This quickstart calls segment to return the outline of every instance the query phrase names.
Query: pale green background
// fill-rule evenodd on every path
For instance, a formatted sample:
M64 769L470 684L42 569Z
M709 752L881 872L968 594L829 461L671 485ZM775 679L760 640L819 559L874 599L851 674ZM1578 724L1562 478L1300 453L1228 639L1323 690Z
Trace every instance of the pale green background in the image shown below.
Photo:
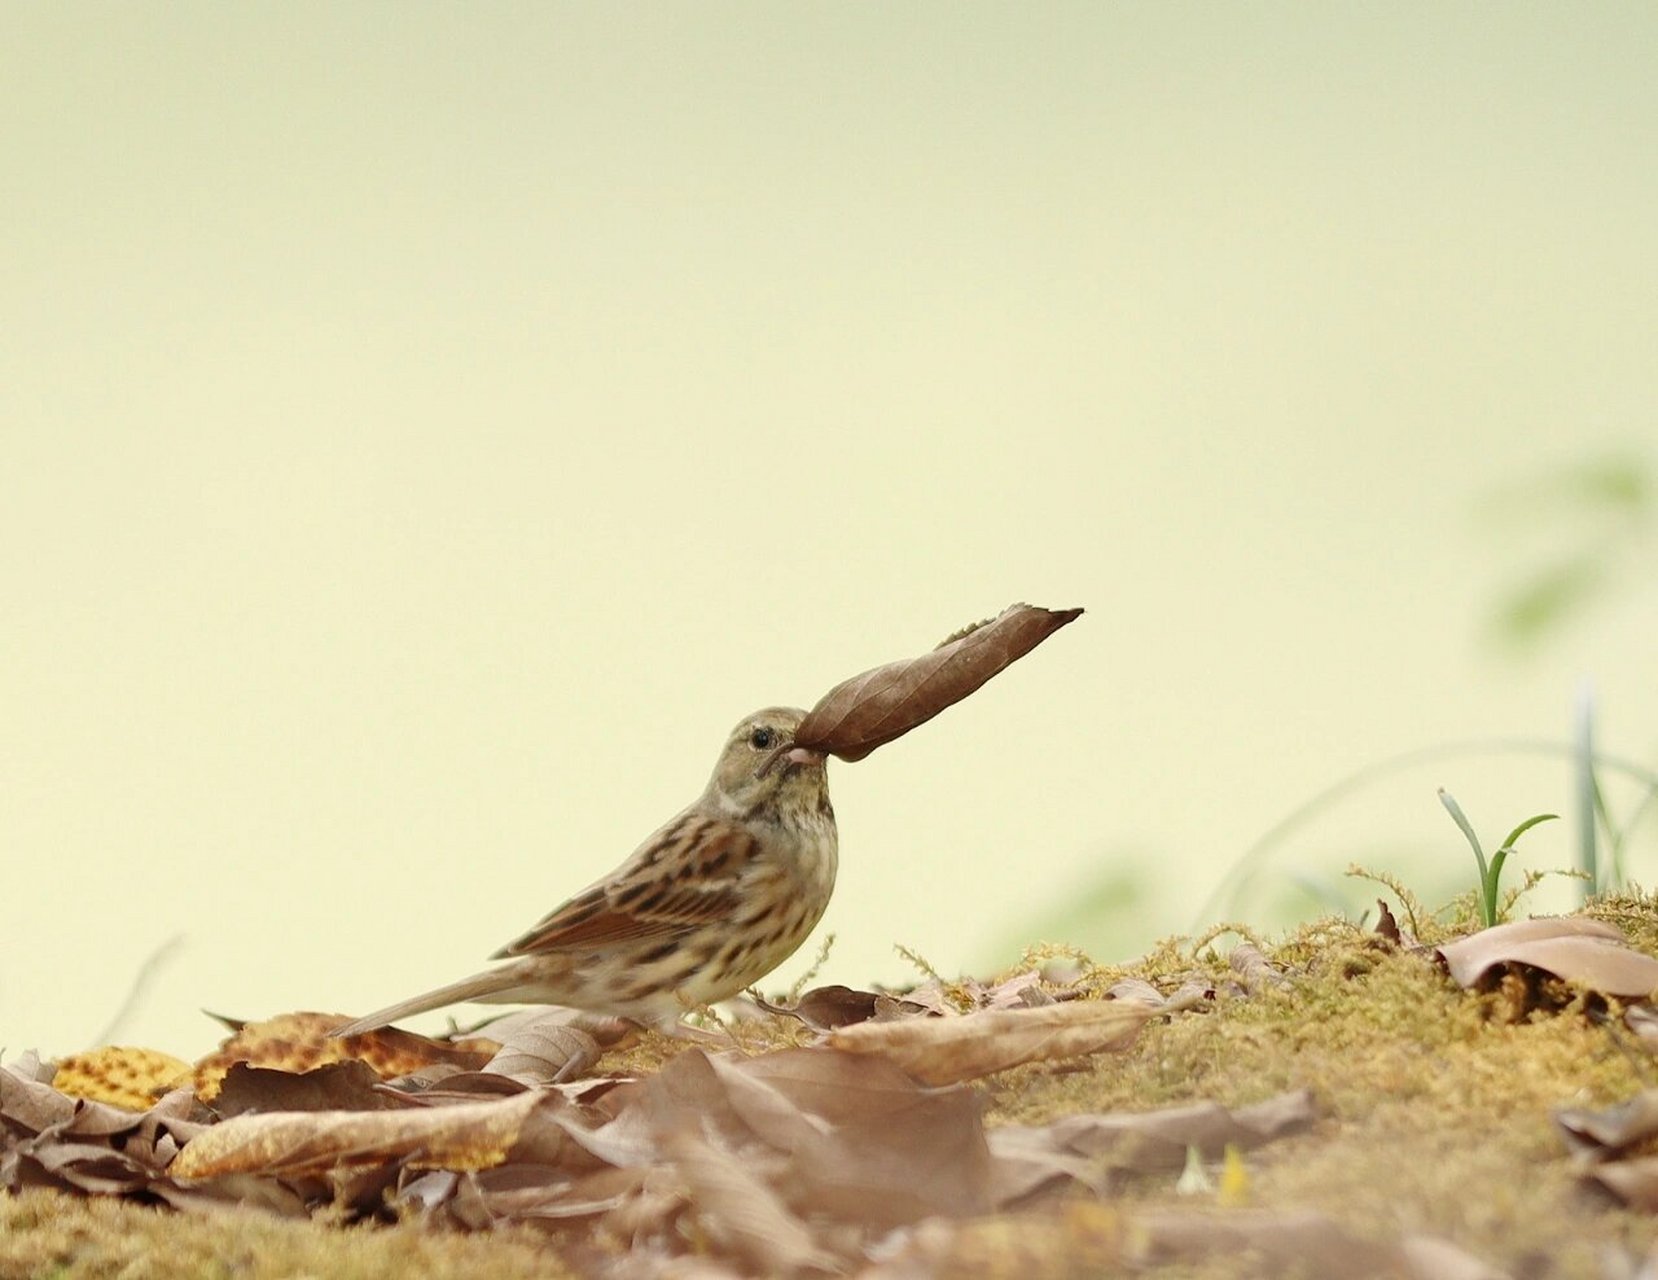
M1179 928L1250 841L1341 773L1400 750L1480 734L1565 735L1579 677L1596 678L1610 746L1652 760L1658 716L1652 590L1622 590L1531 661L1504 659L1482 629L1496 595L1551 545L1525 518L1487 522L1490 498L1568 461L1651 444L1658 387L1658 19L1652 6L1435 4L987 5L19 4L0 8L0 650L3 1046L76 1049L104 1027L148 954L184 934L120 1037L194 1055L215 1038L199 1007L250 1018L301 1007L357 1012L457 975L618 859L700 788L728 725L760 704L811 701L835 681L1021 598L1090 612L1033 657L921 732L831 776L844 842L830 978L902 980L901 940L947 971L988 972L1032 921L1110 865L1138 865L1148 880L1136 935L1075 938L1106 959ZM1443 781L1495 832L1567 799L1564 764L1497 757L1399 777L1333 813L1287 852L1323 874L1410 845L1466 856L1432 792ZM1531 864L1567 862L1565 832L1536 832Z

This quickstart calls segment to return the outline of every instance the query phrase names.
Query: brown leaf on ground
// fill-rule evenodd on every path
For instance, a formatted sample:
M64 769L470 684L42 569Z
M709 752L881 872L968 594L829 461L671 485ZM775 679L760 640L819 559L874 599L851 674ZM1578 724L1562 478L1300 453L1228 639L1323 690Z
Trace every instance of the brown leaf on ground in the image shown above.
M1641 1045L1651 1053L1658 1053L1658 1007L1650 1001L1642 1001L1628 1005L1625 1009L1623 1017L1624 1024L1635 1036Z
M953 1017L969 1010L964 997L956 992L951 984L946 984L942 979L930 978L925 982L902 992L883 995L880 999L898 1002L917 1011L940 1016ZM877 1014L884 1008L878 1001Z
M205 1101L213 1101L229 1068L236 1062L298 1074L332 1063L354 1059L365 1063L384 1079L402 1076L434 1063L449 1063L471 1071L482 1067L500 1047L493 1040L473 1039L450 1042L389 1028L340 1039L329 1039L329 1033L349 1020L342 1015L298 1011L260 1022L230 1023L237 1029L218 1049L196 1063L194 1079L197 1095Z
M1210 1257L1233 1258L1250 1251L1267 1265L1261 1274L1280 1274L1291 1269L1296 1274L1327 1276L1360 1276L1397 1280L1503 1280L1507 1273L1489 1266L1446 1241L1414 1235L1395 1241L1376 1241L1359 1236L1319 1211L1234 1210L1224 1213L1195 1211L1148 1213L1134 1218L1135 1261L1144 1266L1194 1263Z
M1179 1170L1193 1147L1207 1158L1219 1158L1229 1145L1244 1151L1305 1129L1317 1118L1311 1092L1297 1089L1256 1104L1230 1109L1208 1102L1149 1111L1068 1116L1042 1127L1007 1125L988 1131L988 1142L995 1161L997 1203L1005 1205L1020 1203L1040 1189L1073 1181L1101 1193L1111 1171L1142 1173Z
M58 1060L52 1082L54 1088L69 1096L104 1102L138 1112L147 1109L163 1094L190 1078L191 1065L168 1054L144 1048L107 1046Z
M997 1280L1037 1280L1041 1277L1102 1277L1124 1275L1133 1220L1117 1206L1090 1200L1074 1200L1050 1212L1006 1214L962 1223L933 1217L894 1241L895 1248L877 1264L859 1272L860 1280L934 1280L938 1277L978 1277Z
M1553 1118L1564 1141L1573 1154L1584 1160L1605 1159L1658 1135L1658 1089L1646 1089L1625 1102L1602 1109L1568 1108L1557 1110Z
M1055 1003L1054 999L1043 990L1041 974L1033 969L1014 974L988 987L969 978L961 984L977 1009L1033 1007Z
M968 695L1083 612L1080 608L1057 611L1016 603L995 618L956 633L937 648L920 657L886 664L842 682L821 698L795 732L794 745L855 761L915 728Z
M68 1096L36 1077L47 1073L34 1060L0 1066L0 1193L28 1185L43 1185L95 1195L117 1195L156 1191L164 1181L164 1170L183 1144L207 1127L192 1093L187 1089L174 1090L142 1112Z
M764 1168L796 1211L822 1214L859 1224L896 1225L936 1213L960 1215L989 1209L989 1156L984 1142L980 1101L969 1089L927 1089L887 1062L816 1048L779 1051L750 1058L691 1049L676 1056L655 1076L611 1090L597 1105L613 1119L591 1132L571 1131L584 1148L619 1167L658 1163L663 1139L691 1121L722 1149L743 1154L756 1168Z
M0 1064L0 1115L8 1124L30 1133L39 1134L49 1129L67 1135L104 1137L130 1131L140 1123L141 1114L103 1102L73 1099L35 1076L36 1072L26 1065Z
M850 1053L877 1055L892 1061L919 1082L938 1086L979 1078L1026 1062L1058 1059L1123 1048L1132 1042L1143 1025L1160 1011L1136 1002L1076 1001L1040 1007L985 1010L954 1017L913 1019L884 1023L864 1023L835 1030L828 1039L833 1047Z
M1271 964L1260 950L1253 943L1243 942L1233 948L1228 958L1229 967L1237 974L1247 990L1257 992L1270 988L1282 988L1290 985L1289 979L1283 972Z
M23 1154L23 1160L34 1167L49 1184L55 1180L63 1186L93 1195L122 1195L146 1189L157 1176L157 1172L132 1156L103 1143L56 1140L36 1144Z
M1658 989L1658 960L1632 949L1616 926L1582 917L1532 919L1491 927L1435 949L1455 981L1465 989L1488 985L1503 967L1517 965L1539 969L1583 988L1622 998L1642 998Z
M1583 1175L1586 1179L1598 1184L1624 1204L1649 1213L1658 1212L1658 1156L1647 1156L1640 1158L1596 1165L1586 1170Z
M1166 997L1150 982L1142 978L1127 978L1114 983L1107 991L1107 997L1114 1000L1145 1005L1146 1007L1160 1009L1166 1004Z
M660 1229L668 1229L672 1214L681 1207L681 1197L646 1190L651 1175L643 1171L602 1167L597 1172L573 1177L561 1166L526 1164L516 1161L465 1176L443 1170L420 1174L399 1191L395 1204L429 1213L436 1211L457 1224L472 1229L488 1229L503 1222L538 1222L544 1225L572 1225L595 1231L636 1207L649 1195Z
M253 1067L244 1062L232 1064L210 1106L221 1119L251 1113L320 1111L370 1111L396 1108L400 1105L395 1095L379 1089L380 1077L371 1067L361 1061L345 1060L298 1073Z
M1377 899L1379 914L1374 931L1377 935L1395 944L1402 944L1402 934L1397 922L1387 902L1382 899Z
M691 1048L670 1059L656 1075L616 1085L589 1107L570 1104L529 1113L508 1162L463 1178L424 1173L406 1182L396 1201L475 1229L506 1218L579 1223L583 1240L610 1243L636 1261L688 1263L688 1245L708 1264L737 1263L739 1274L786 1274L851 1268L867 1244L889 1229L940 1215L962 1217L989 1212L991 1176L980 1098L968 1089L923 1087L890 1063L820 1048L786 1050L750 1057Z
M529 1092L507 1098L420 1109L366 1112L346 1111L283 1112L241 1115L212 1126L188 1143L168 1171L179 1180L197 1180L241 1173L281 1175L329 1170L336 1166L371 1165L407 1160L415 1167L473 1170L499 1165L517 1140L531 1111L555 1099Z
M880 995L873 992L858 990L841 985L827 985L813 988L803 993L792 1008L783 1011L794 1015L814 1030L825 1031L875 1018Z
M895 1225L935 1213L965 1215L989 1209L990 1171L979 1097L965 1088L924 1088L894 1065L820 1048L783 1051L748 1059L724 1055L708 1060L738 1122L787 1159L779 1175L796 1207L858 1223Z
M755 1171L752 1162L696 1136L688 1117L687 1126L665 1137L663 1147L685 1188L688 1203L702 1235L717 1247L736 1255L760 1274L780 1277L839 1270L837 1256L818 1246L806 1224L790 1209L772 1183Z
M562 1007L536 1007L499 1018L489 1024L490 1037L501 1046L483 1067L482 1072L506 1077L526 1086L560 1083L580 1075L596 1063L604 1051L636 1033L636 1027L620 1018L604 1017Z

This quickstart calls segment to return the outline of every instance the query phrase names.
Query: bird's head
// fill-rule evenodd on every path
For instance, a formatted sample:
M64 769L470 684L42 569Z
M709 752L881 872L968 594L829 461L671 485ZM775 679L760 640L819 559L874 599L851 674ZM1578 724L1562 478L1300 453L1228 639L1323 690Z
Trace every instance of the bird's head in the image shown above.
M787 813L828 811L828 802L825 754L793 746L793 734L807 713L798 708L772 707L748 715L732 729L713 774L705 797L730 816L742 818L764 816L768 808Z

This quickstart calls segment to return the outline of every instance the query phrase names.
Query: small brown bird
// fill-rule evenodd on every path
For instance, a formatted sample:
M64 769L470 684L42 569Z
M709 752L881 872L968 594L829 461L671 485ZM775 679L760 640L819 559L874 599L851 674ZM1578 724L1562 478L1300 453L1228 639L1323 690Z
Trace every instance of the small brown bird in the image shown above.
M806 712L792 708L768 708L747 717L733 729L703 795L650 837L617 869L575 896L492 957L508 963L380 1010L335 1030L334 1037L358 1034L419 1013L462 1001L556 1004L661 1026L673 1025L686 1011L728 998L764 977L797 950L819 921L831 897L837 869L838 841L822 753L793 747L793 734Z

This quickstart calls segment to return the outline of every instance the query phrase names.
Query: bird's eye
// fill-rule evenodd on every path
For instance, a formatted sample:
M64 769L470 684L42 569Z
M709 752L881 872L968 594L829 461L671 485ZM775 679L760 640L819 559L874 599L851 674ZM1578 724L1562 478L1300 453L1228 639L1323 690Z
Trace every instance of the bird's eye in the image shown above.
M771 748L774 742L774 734L772 729L762 727L752 730L749 739L750 744L754 749L763 751Z

